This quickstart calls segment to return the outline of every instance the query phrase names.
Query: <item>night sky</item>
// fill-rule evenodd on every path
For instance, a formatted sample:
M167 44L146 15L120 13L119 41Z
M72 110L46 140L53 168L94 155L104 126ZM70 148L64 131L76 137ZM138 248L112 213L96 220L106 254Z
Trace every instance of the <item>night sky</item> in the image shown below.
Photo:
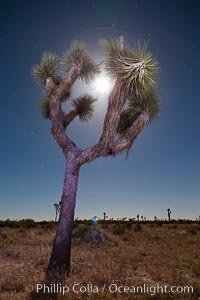
M160 68L158 75L159 94L162 110L158 119L145 128L135 143L127 161L125 153L114 158L99 159L81 169L77 196L76 217L84 218L103 217L104 210L109 217L136 217L137 213L153 220L154 216L167 219L167 208L171 209L173 218L197 218L200 214L200 141L199 137L200 125L200 84L199 80L200 58L200 6L199 1L136 1L132 0L32 1L1 1L0 15L1 71L0 124L0 219L10 219L33 218L37 220L53 219L55 214L53 203L60 201L65 165L64 157L50 133L50 122L42 119L39 107L39 101L43 95L42 88L37 85L31 74L32 66L40 62L41 54L48 49L62 56L72 40L77 39L85 41L92 56L98 61L103 59L103 49L99 44L99 38L116 38L123 34L128 44L132 45L138 41L149 40L149 48L159 62ZM98 97L95 114L89 124L81 123L77 120L69 128L70 137L81 147L92 145L97 142L101 132L106 105L105 95L98 95L91 86L87 87L78 82L73 89L72 96L80 95L83 91L89 91Z

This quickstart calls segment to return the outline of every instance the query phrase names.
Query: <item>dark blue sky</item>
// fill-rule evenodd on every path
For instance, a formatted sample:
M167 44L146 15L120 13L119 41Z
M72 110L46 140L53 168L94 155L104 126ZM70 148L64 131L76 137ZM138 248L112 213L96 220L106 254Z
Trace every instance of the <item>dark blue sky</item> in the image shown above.
M114 38L123 34L130 45L139 40L150 40L149 48L160 63L158 81L162 110L159 119L145 129L138 138L127 160L121 155L114 159L108 158L100 159L81 169L77 199L76 216L83 218L91 218L95 215L101 217L105 210L109 217L135 217L138 213L149 218L156 216L160 218L166 218L168 206L172 211L172 218L195 218L200 215L200 141L199 137L200 123L200 93L199 89L200 49L200 4L196 1L136 1L132 0L50 1L2 1L0 10L1 74L0 123L0 219L18 219L23 218L54 219L53 203L59 201L61 196L65 163L62 153L50 134L50 123L42 119L38 103L43 94L42 90L35 82L31 75L32 65L39 63L42 51L51 50L62 56L72 39L85 40L92 55L99 60L104 51L98 44L99 38ZM100 135L105 106L97 104L95 114L90 124L83 124L76 121L70 128L70 135L82 147L95 143ZM82 86L77 84L73 91L74 95L81 93ZM98 100L106 103L101 95Z

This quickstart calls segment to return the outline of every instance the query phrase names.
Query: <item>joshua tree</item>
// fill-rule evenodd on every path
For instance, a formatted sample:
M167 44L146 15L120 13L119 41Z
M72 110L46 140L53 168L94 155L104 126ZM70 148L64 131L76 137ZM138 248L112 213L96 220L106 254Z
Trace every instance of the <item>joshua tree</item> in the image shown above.
M137 221L139 221L139 213L137 216Z
M168 213L168 220L170 223L171 219L171 211L168 207L167 211Z
M57 222L57 218L60 212L61 202L61 200L59 203L55 203L53 204L55 208L56 212L55 218L55 222Z
M94 98L87 94L83 95L71 100L72 109L65 113L62 103L70 98L70 92L73 85L78 78L89 83L99 71L99 64L95 63L89 55L85 46L82 42L74 41L62 59L58 60L56 55L50 52L45 52L42 56L41 63L33 68L33 74L37 82L44 88L45 96L41 102L41 106L43 117L50 120L51 124L51 132L55 140L63 152L66 162L66 166L61 204L60 216L50 260L47 272L47 277L57 274L62 277L69 274L70 270L71 237L72 233L78 181L80 168L85 164L93 161L97 158L109 156L114 157L123 151L129 151L135 140L145 126L158 116L159 108L155 80L155 75L157 68L157 63L147 49L147 45L142 46L138 44L135 48L130 47L124 43L122 36L119 40L109 41L105 42L105 68L115 81L114 87L108 98L108 106L104 121L102 133L97 143L89 148L82 149L75 144L68 134L68 127L75 118L79 117L80 121L87 121L91 118L93 111ZM60 61L66 75L61 79L58 67Z
M141 216L141 220L143 221L143 216Z
M105 222L106 218L106 213L105 212L103 213L104 217L103 219Z

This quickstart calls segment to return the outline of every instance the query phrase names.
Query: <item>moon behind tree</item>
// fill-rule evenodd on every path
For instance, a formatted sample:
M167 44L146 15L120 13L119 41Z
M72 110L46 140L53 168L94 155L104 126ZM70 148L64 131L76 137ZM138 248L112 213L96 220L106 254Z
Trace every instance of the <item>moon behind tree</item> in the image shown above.
M92 83L92 88L97 96L100 95L105 95L110 93L112 89L113 85L113 83L109 77L109 76L104 73L100 73L94 80L93 85Z

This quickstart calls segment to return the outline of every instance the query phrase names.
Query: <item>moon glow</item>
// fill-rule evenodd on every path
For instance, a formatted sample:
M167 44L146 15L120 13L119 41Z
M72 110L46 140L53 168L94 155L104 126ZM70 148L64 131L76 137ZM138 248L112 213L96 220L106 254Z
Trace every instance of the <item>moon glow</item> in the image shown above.
M93 84L94 91L98 94L107 94L112 90L113 84L110 78L105 74L101 74L97 76L94 81Z

